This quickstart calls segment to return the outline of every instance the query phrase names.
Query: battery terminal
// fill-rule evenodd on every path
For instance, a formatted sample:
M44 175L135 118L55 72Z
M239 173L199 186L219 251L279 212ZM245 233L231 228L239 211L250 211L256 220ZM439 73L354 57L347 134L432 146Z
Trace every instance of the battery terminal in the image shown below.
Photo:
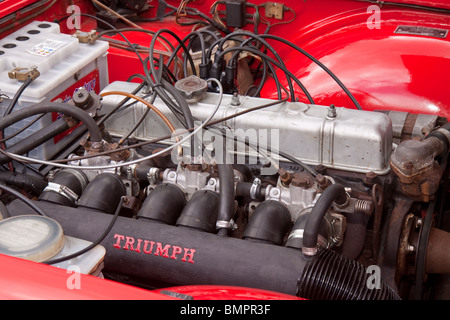
M33 81L34 80L38 77L39 77L40 73L37 69L37 66L33 66L29 68L17 67L7 73L10 79L14 79L23 82L29 79L30 77Z

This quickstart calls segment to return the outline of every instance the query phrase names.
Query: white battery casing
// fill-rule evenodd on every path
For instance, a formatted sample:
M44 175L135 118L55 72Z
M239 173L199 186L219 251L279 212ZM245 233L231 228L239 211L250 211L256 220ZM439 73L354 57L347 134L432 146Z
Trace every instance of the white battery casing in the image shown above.
M0 40L0 88L3 98L0 104L0 117L4 114L8 107L11 100L22 84L19 80L10 79L8 73L17 67L22 68L36 67L40 74L24 91L14 108L13 112L36 103L46 103L60 98L65 102L69 102L73 94L79 87L85 87L89 90L101 91L108 83L108 72L107 57L108 43L104 41L97 41L93 44L82 43L74 36L61 33L58 24L49 22L33 21L28 25ZM15 137L7 141L7 147L23 139L54 121L57 115L48 114ZM47 142L30 152L29 156L44 159L54 151L55 140ZM16 123L5 130L5 136L7 137L31 122L34 118L29 118Z

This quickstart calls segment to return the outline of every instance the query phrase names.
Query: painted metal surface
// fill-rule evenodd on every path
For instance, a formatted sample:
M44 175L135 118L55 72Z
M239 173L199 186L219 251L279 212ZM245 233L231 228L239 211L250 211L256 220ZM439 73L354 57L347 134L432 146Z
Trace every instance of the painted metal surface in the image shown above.
M232 300L304 300L304 299L289 295L265 290L251 288L228 286L216 286L204 285L198 286L193 285L189 286L178 286L155 290L155 292L163 293L169 295L183 297L184 295L184 299L188 299L192 297L195 300L225 300L223 299Z
M2 268L0 275L0 300L7 300L178 300L187 298L197 300L304 300L297 297L281 293L252 288L225 286L182 286L172 287L155 290L147 290L88 275L77 273L72 270L63 269L5 255L0 255L0 264Z
M4 255L0 255L0 264L2 268L0 275L0 299L5 300L163 300L174 299L169 296L103 279L88 275L80 274L76 274L72 271Z
M385 9L375 6L369 11L367 6L331 15L303 26L294 34L285 33L288 39L314 56L335 73L353 94L365 110L393 110L449 116L450 97L447 93L446 84L446 75L450 69L450 45L448 35L445 39L421 35L395 34L397 26L416 26L446 30L450 30L450 16L433 13L420 13L421 18L417 19L419 13L409 9ZM300 55L291 51L286 53L285 63L309 89L317 104L333 104L353 108L352 103L332 79L316 65ZM266 94L270 96L270 88L266 87ZM312 12L320 9L309 7Z
M447 93L446 80L450 65L450 45L448 32L450 28L450 15L442 13L391 6L380 6L370 3L352 0L331 1L323 0L287 1L284 3L296 11L295 20L291 23L278 25L271 28L270 33L281 37L304 49L330 69L346 86L365 110L392 110L440 115L449 118L450 97ZM333 79L314 63L291 48L278 42L270 40L288 68L300 79L312 95L316 104L341 106L351 108L355 106ZM134 53L111 47L109 56L110 68L110 81L125 80L134 73L143 71L141 65ZM191 28L178 26L173 19L169 18L162 23L144 23L144 27L154 31L164 28L175 30L180 37L190 32ZM399 26L411 26L436 30L448 33L444 38L430 36L426 33L422 34L401 34L395 32ZM138 43L146 47L150 42L150 36L139 33L125 33L132 43ZM276 98L275 84L269 82L264 86L261 97ZM202 9L208 8L212 1L200 1L192 5ZM434 6L445 5L443 1L423 1L427 5ZM126 62L128 68L117 68L119 61ZM283 74L279 72L280 79L286 85ZM296 88L298 96L302 97L301 89ZM263 32L266 25L262 25L259 31ZM124 40L119 36L114 36L116 40ZM247 26L251 31L254 26ZM306 97L300 101L307 102Z

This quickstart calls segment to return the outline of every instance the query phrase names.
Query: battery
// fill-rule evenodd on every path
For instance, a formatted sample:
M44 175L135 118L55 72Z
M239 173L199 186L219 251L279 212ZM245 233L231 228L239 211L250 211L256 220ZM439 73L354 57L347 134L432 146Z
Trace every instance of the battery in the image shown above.
M107 42L98 40L92 44L82 43L72 35L61 33L59 25L55 23L42 21L34 21L21 29L0 40L0 88L3 98L0 104L0 116L3 116L14 96L24 82L8 77L11 71L18 68L36 69L40 74L22 93L12 112L37 103L46 103L57 100L64 102L70 101L73 95L80 87L84 87L90 91L100 92L108 83L107 51L109 46ZM46 114L21 133L6 141L7 146L14 144L46 126L57 118L58 114ZM48 159L55 149L56 140L54 138L29 152L27 156L43 159ZM34 116L16 123L5 129L4 136L8 137L32 122Z

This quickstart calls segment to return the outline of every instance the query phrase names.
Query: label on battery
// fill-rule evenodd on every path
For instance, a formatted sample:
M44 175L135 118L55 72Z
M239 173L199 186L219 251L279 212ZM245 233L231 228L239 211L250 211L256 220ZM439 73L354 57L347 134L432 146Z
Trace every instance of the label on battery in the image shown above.
M36 45L27 51L32 54L42 56L47 56L54 52L67 43L61 41L51 40L48 39Z

